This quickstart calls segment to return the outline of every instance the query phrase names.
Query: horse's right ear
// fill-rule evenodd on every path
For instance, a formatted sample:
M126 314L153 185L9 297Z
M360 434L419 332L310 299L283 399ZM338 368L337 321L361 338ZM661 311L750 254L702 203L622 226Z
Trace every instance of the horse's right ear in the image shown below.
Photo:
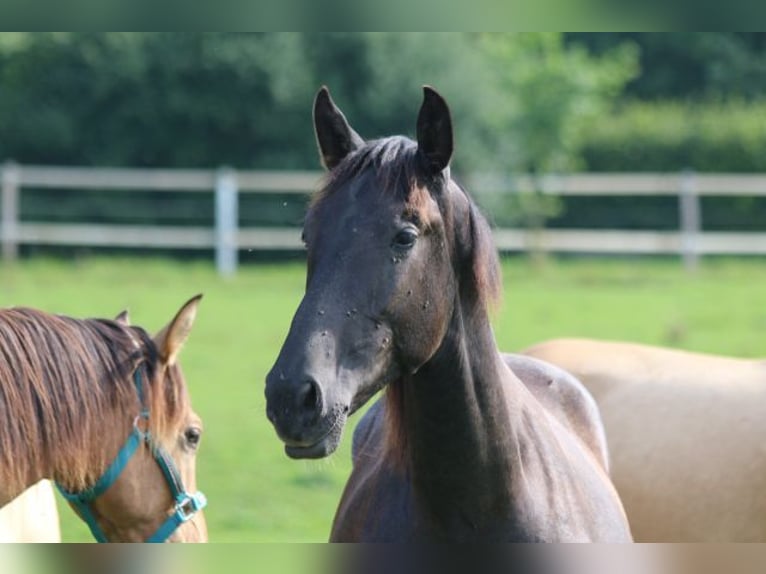
M126 326L130 326L130 321L129 312L126 308L116 316L114 320L119 323Z
M350 127L344 115L334 103L327 87L323 86L318 92L315 98L313 110L314 129L323 165L329 170L333 169L350 153L364 145L364 140Z
M203 295L199 294L191 299L183 305L171 322L165 327L154 337L154 341L157 346L160 358L166 365L170 365L174 364L179 353L190 333L196 317L198 305Z

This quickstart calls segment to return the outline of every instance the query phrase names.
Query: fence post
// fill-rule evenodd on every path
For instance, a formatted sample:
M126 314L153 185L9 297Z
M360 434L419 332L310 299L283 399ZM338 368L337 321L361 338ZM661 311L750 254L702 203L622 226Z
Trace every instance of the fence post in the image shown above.
M19 199L19 187L20 177L18 164L9 161L4 164L2 170L2 186L0 203L2 212L0 223L0 239L2 243L2 258L5 264L15 261L18 255L18 221Z
M236 272L238 261L238 185L236 173L232 168L222 168L217 171L215 191L215 249L216 267L219 274L223 276L231 276Z
M692 272L697 269L699 260L698 240L701 229L701 210L695 174L693 170L685 170L681 175L679 201L682 259L686 270Z

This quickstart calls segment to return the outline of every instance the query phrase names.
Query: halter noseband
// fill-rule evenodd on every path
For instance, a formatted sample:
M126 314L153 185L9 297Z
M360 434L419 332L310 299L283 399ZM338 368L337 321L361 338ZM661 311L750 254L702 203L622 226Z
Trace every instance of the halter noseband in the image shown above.
M145 443L149 447L167 482L174 500L174 510L151 537L147 538L148 543L163 543L181 526L207 505L207 500L202 492L190 493L185 490L180 474L169 453L154 441L149 432L141 430L138 425L141 420L149 421L149 410L144 401L143 384L139 367L134 373L134 382L142 409L140 414L134 420L132 432L114 460L94 485L83 491L74 493L66 490L58 483L56 485L59 491L77 510L90 529L95 539L100 543L109 542L97 522L90 506L93 501L109 489L120 475L141 444Z

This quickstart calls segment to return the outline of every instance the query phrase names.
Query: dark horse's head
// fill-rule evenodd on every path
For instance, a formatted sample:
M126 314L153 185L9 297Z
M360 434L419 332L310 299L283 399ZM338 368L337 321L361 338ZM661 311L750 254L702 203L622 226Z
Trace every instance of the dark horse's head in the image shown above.
M462 189L451 180L448 168L453 150L452 124L447 104L437 92L426 86L417 122L417 142L399 136L366 142L351 128L325 88L318 92L314 106L315 131L323 162L329 172L327 183L312 202L305 221L304 234L308 257L307 288L277 361L266 378L267 414L285 444L287 455L296 458L319 458L335 451L348 416L384 386L415 372L435 354L447 332L458 295L479 298L496 286L496 262L488 228Z

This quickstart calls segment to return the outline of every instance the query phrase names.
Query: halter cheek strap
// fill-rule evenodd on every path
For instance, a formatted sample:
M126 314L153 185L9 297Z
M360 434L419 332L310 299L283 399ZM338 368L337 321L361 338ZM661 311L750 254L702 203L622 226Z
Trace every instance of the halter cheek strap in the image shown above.
M188 493L183 487L179 473L172 459L164 449L158 449L155 453L155 459L159 465L165 477L174 499L175 503L173 512L150 538L145 542L165 542L175 530L190 519L207 505L207 500L204 494L199 491L193 494Z
M179 471L167 451L154 442L149 432L142 431L139 427L139 420L149 420L149 410L144 406L143 385L139 369L134 372L134 381L142 408L141 414L135 419L132 432L114 460L93 486L81 492L69 492L57 483L58 490L76 509L91 531L95 539L100 543L109 542L91 510L91 503L109 489L124 470L129 461L142 443L146 443L163 474L170 489L174 502L173 511L153 535L145 541L151 543L163 543L181 526L207 505L207 500L202 492L190 493L185 490Z

